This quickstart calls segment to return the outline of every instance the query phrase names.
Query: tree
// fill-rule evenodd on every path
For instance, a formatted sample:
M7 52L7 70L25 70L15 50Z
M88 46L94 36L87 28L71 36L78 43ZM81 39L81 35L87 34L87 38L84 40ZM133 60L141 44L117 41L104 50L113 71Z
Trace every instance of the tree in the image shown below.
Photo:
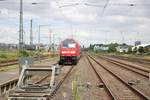
M145 47L143 48L145 53L148 53L149 51L149 47Z
M128 52L128 54L132 53L132 49L133 48L129 47Z
M29 53L25 51L20 51L19 53L19 57L28 57L29 55Z
M110 46L108 50L108 52L116 52L116 48L112 46Z
M116 47L119 45L116 43L112 43L108 45L109 49L108 48L108 52L116 52Z
M138 49L138 51L140 54L144 53L144 49L141 45Z
M137 47L133 48L133 50L134 55L137 51Z
M92 50L93 50L94 46L95 45L90 44L89 48L87 49Z

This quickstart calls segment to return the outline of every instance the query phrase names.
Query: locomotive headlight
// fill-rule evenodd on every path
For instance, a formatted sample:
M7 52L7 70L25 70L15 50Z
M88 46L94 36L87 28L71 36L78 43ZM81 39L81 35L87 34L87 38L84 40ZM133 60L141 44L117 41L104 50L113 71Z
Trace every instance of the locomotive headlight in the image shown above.
M63 51L61 52L62 54L67 53L66 51Z
M75 54L76 52L75 51L71 51L70 53Z

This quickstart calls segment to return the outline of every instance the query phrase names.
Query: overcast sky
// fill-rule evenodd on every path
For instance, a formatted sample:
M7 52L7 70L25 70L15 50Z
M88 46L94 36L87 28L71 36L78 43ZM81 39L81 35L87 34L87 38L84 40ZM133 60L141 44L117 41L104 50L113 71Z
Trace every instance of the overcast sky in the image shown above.
M134 44L134 41L139 40L143 43L149 43L150 41L150 2L149 0L23 0L24 21L24 25L25 39L26 43L29 43L30 25L30 19L33 19L33 25L34 43L37 43L38 35L38 25L43 25L50 24L51 26L41 28L41 43L48 43L49 41L48 36L49 38L49 32L51 28L52 34L54 34L55 41L58 43L59 41L72 36L83 45L88 45L91 43L108 43L115 42L122 43L124 42L130 44ZM18 34L19 20L19 0L6 0L4 1L0 0L0 38L1 36L0 42L13 43L18 43L18 39L19 33ZM40 3L36 5L32 5L33 2ZM134 6L130 6L130 4L135 4ZM67 5L72 5L74 6L65 6Z

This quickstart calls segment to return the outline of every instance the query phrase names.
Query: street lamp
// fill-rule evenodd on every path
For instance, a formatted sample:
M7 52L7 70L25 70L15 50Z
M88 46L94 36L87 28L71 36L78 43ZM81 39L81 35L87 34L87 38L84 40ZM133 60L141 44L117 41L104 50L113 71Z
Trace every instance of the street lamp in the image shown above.
M32 2L34 3L30 3L33 5L36 5L41 3Z

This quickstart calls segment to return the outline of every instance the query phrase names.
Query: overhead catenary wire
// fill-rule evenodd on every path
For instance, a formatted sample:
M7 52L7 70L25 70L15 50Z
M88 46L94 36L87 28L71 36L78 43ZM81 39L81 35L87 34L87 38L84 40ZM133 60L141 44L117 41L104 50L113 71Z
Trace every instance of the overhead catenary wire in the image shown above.
M73 28L72 21L67 18L64 14L62 9L63 7L67 7L76 6L78 4L70 4L70 6L68 5L69 6L64 5L66 6L60 6L59 2L56 0L55 1L57 5L60 10L59 10L62 16L66 19L67 19L68 23L69 21L69 27L70 25L71 32L73 32Z
M109 4L110 0L107 0L107 1L104 6L101 14L101 16L102 18L106 9Z

